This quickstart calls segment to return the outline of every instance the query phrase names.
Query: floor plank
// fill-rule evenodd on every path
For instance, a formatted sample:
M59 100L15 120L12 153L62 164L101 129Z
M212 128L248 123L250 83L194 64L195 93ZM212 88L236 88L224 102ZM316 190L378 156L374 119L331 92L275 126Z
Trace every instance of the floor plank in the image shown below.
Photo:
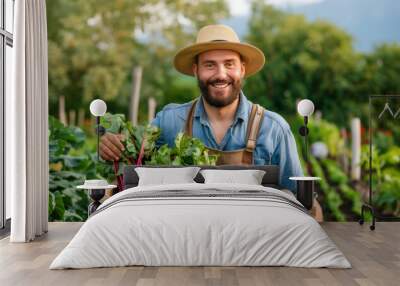
M68 286L77 285L125 285L148 286L178 286L182 285L207 286L223 285L234 286L297 285L340 285L383 286L400 285L397 277L400 272L400 222L379 222L375 231L370 231L368 225L360 226L356 222L346 223L326 222L321 225L331 238L343 252L352 264L353 269L315 269L280 267L146 267L142 266L77 270L64 270L50 271L48 267L57 254L62 250L80 228L81 223L49 223L49 233L30 243L10 243L8 238L0 240L0 285L4 286L31 285L64 285Z

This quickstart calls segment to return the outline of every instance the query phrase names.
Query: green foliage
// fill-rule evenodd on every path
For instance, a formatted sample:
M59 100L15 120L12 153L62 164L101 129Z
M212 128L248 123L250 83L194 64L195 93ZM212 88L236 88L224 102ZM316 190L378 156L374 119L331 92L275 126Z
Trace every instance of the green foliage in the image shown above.
M50 163L56 163L64 160L61 160L69 157L67 156L62 156L68 153L71 149L79 148L83 146L85 138L85 134L79 128L75 127L71 127L65 128L62 123L53 117L49 115L49 149Z
M228 14L225 1L165 1L151 0L147 1L125 0L112 1L100 0L47 0L49 68L49 92L50 114L58 113L58 97L63 94L66 98L66 111L75 110L87 105L94 98L106 99L110 111L127 114L132 86L132 67L143 66L139 122L147 121L147 101L149 97L155 97L159 109L169 102L187 102L199 94L196 82L193 78L179 75L172 66L172 59L177 50L194 41L197 30L203 25L217 22ZM266 56L266 65L263 70L246 80L244 92L252 100L289 118L295 114L297 99L310 98L322 113L324 120L318 121L310 120L310 142L322 141L328 145L330 159L333 159L346 148L339 134L339 127L346 126L352 116L361 117L364 126L368 117L367 94L400 94L399 68L400 48L399 44L382 44L369 54L356 53L353 48L351 35L325 21L308 21L302 16L294 15L274 9L262 0L253 0L252 13L249 23L249 31L244 40L258 46ZM80 220L86 217L87 194L72 189L87 178L101 177L111 181L115 179L113 165L108 162L96 163L95 138L86 138L80 129L72 127L67 128L50 118L50 184L49 211L51 220ZM180 135L173 149L165 145L155 150L157 131L148 126L129 127L122 115L106 115L103 122L109 132L123 133L125 150L119 169L121 173L123 164L136 162L144 137L148 138L144 145L144 162L150 164L213 164L216 160L195 141ZM384 212L399 214L398 150L392 145L400 139L400 130L394 121L383 128L379 122L374 128L391 129L394 136L386 136L383 132L377 131L374 150L373 169L373 184L376 202ZM350 203L351 214L357 214L359 195L355 193L351 182L345 180L345 173L331 160L318 161L313 159L311 173L324 178L321 184L324 193L323 204L330 218L342 220L346 214L342 210ZM364 173L368 168L368 150L363 150L362 166ZM301 122L298 116L290 122L295 135ZM303 142L296 135L299 148Z
M377 148L373 145L372 152L372 160L371 164L372 174L372 188L374 192L374 204L381 210L383 214L389 215L400 216L400 147L395 146L391 146L386 152L382 153L378 152ZM364 145L362 151L361 165L368 175L369 165L369 145ZM368 177L364 180L369 181Z
M374 175L374 179L373 182L376 183L377 181L380 182L382 177L381 172L382 167L383 167L380 156L378 156L378 151L376 147L377 146L372 145L372 152L371 169ZM361 163L360 163L363 170L368 171L369 169L369 153L370 155L369 145L364 145L362 146L361 159ZM369 180L366 176L365 180ZM366 173L368 175L369 175L367 171Z
M360 83L360 89L367 94L396 94L400 93L400 83L398 79L400 72L400 67L398 63L400 60L400 46L394 42L390 44L383 44L376 47L374 51L370 54L365 55L362 73L363 77Z
M354 51L352 38L349 34L330 23L318 20L311 22L306 20L303 16L286 13L276 9L261 0L254 0L249 25L249 32L247 36L247 41L259 47L264 53L266 57L266 65L259 73L246 80L245 93L255 101L282 114L292 114L296 109L296 100L303 98L309 98L316 104L316 108L321 111L325 119L342 126L347 126L350 118L354 116L361 117L365 123L368 116L368 94L400 94L400 84L398 80L400 69L398 63L400 59L400 47L397 43L378 45L373 52L368 54L361 54Z
M393 136L389 136L386 134L380 131L375 131L373 137L374 135L374 146L383 153L387 152L391 147L395 145L395 141Z
M138 161L139 154L143 143L143 161L145 164L158 165L216 165L217 156L208 154L208 151L203 143L198 139L189 137L180 132L175 139L175 145L172 149L166 144L161 146L157 151L156 146L156 142L160 134L159 128L151 125L142 126L144 125L132 126L131 121L126 121L124 115L118 114L114 115L107 113L102 119L102 123L108 132L122 134L124 139L121 141L126 149L122 152L120 161L121 167L118 169L122 170L124 164L134 164Z
M321 189L324 195L324 204L322 204L323 210L324 208L325 219L330 219L332 218L337 221L345 221L345 216L341 210L339 209L343 202L340 196L336 191L330 184L320 164L314 157L310 157L310 163L312 167L315 176L320 177L322 181L319 181Z
M328 121L324 119L315 119L311 118L308 123L309 133L308 139L310 144L317 142L321 142L325 143L328 149L330 157L335 157L341 153L346 152L344 140L340 134L339 128L335 124ZM290 123L292 131L298 143L298 150L302 150L304 142L304 137L301 137L298 133L300 126L304 125L303 117L298 116L294 117L290 117Z
M189 1L129 0L108 1L104 0L51 0L47 5L49 49L49 66L52 67L49 77L50 114L56 114L59 95L66 95L66 111L86 105L94 98L106 99L115 112L126 112L132 83L131 73L134 66L143 66L141 95L143 99L154 97L163 104L166 87L176 75L171 66L172 58L176 51L194 40L195 35L193 31L206 24L214 23L228 15L228 11L225 1L221 0L210 1L194 0Z
M85 171L89 172L94 166L91 159L88 155L78 156L72 156L68 153L75 149L82 148L85 140L85 135L79 128L73 127L66 127L52 116L49 116L49 161L50 165L49 178L49 221L63 221L67 220L74 221L81 221L86 219L87 215L87 208L89 201L86 193L82 191L77 191L76 186L84 183L85 177Z
M195 138L189 137L182 133L179 133L175 140L175 147L171 149L165 144L158 149L153 155L150 160L146 162L146 164L153 165L183 165L187 166L194 165L215 165L217 160L217 155L209 155L207 150L204 145L199 139Z
M158 100L161 106L162 106L172 102L177 103L185 103L190 101L200 95L196 80L188 76L180 76L176 74L170 84L169 84L164 87L164 96Z
M283 113L290 114L296 110L296 99L307 98L313 100L326 119L343 125L347 123L350 114L359 98L353 87L358 79L357 70L361 57L353 51L351 36L333 25L323 21L308 22L303 16L287 14L275 9L261 1L253 1L252 16L249 23L249 33L246 40L262 49L267 59L265 68L254 76L248 79L245 88L247 94L254 97L254 101L259 102L271 109Z
M110 182L116 179L116 175L110 162L97 162L97 156L90 150L84 150L85 134L77 127L66 127L52 116L49 116L49 161L50 165L49 182L49 221L84 221L87 217L87 207L90 202L86 192L75 188L83 183L86 178L103 178ZM156 126L134 126L120 114L114 115L107 113L102 119L102 123L106 127L108 132L121 133L124 137L123 143L125 147L119 166L118 175L122 174L124 164L135 164L143 141L144 159L146 164L161 165L215 165L217 156L209 155L203 143L198 139L188 137L182 133L178 134L175 141L176 146L172 149L165 145L156 150L156 141L161 131Z
M87 217L87 209L89 202L88 194L85 191L76 189L76 186L83 184L86 178L91 179L100 178L111 182L115 177L113 172L112 165L108 162L97 162L97 155L90 149L85 149L88 140L82 130L76 127L65 126L52 116L49 116L49 209L49 221L84 221Z
M334 157L338 155L338 151L343 149L344 145L343 139L340 135L339 129L336 125L325 120L311 120L308 126L310 131L309 135L309 139L311 143L319 141L324 142L327 146L329 151L329 155Z
M322 160L322 164L325 168L328 175L329 173L329 179L331 183L331 187L334 187L343 194L344 198L350 201L352 206L351 208L352 212L356 215L360 215L361 212L362 202L361 194L348 185L350 184L348 177L348 175L343 172L335 161L328 159L324 159L326 160Z
M357 220L361 212L362 200L361 192L355 189L352 182L349 180L349 176L340 166L336 160L339 154L351 154L344 144L343 139L340 135L339 128L334 124L325 120L309 120L310 138L310 143L321 141L325 143L328 147L329 153L329 159L318 160L311 155L310 162L311 167L308 171L301 155L300 158L304 171L306 175L312 175L320 177L322 180L317 183L320 187L322 194L319 198L324 211L325 220L333 220L337 221L352 220ZM303 119L297 116L291 119L291 125L293 130L298 129L303 123ZM298 150L302 150L303 142L303 137L298 136L297 132L294 132L296 140L298 144ZM368 213L364 219L369 220ZM363 151L362 155L366 156Z
M155 150L157 140L160 134L159 128L151 125L141 125L133 126L131 122L126 120L124 114L114 114L106 113L104 117L102 117L101 122L108 132L116 134L120 134L123 136L122 143L124 146L124 151L122 152L120 162L127 164L134 164L138 159L139 154L143 143L143 158L150 158Z

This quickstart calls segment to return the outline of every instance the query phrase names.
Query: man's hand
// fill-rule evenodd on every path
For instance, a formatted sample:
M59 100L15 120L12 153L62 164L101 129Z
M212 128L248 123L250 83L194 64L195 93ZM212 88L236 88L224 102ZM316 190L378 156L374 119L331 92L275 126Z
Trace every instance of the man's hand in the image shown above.
M314 198L312 210L311 208L311 215L315 218L317 222L323 222L324 220L322 208L318 201Z
M104 160L110 161L114 161L114 160L118 161L124 148L123 144L121 142L124 138L123 134L119 134L105 133L101 138L99 147L100 155Z

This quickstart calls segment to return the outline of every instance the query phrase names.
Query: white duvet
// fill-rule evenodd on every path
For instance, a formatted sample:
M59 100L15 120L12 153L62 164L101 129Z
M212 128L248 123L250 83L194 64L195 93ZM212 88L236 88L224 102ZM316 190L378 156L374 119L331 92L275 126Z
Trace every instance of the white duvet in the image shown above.
M299 203L294 196L276 189L252 185L226 184L194 184L188 184L136 187L124 191L108 199L100 206L98 211L85 222L72 240L50 265L50 269L106 267L135 265L156 266L279 266L351 268L350 264L341 252L314 219L298 207ZM232 191L251 195L246 196L208 197L182 196L151 198L132 198L140 192L165 192L171 190L187 191L200 193ZM262 191L271 198L252 197L250 191Z

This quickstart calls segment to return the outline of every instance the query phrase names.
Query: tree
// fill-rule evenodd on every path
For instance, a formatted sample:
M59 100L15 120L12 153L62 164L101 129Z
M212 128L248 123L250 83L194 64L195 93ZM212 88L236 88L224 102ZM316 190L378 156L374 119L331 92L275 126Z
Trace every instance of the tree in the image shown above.
M200 1L178 0L173 1L169 0L160 1L156 0L78 0L74 1L62 0L51 0L48 6L49 46L49 66L50 112L56 114L55 104L59 95L66 95L66 109L77 109L82 106L87 106L93 98L101 98L108 101L110 107L116 108L112 112L127 112L132 67L136 65L142 66L144 71L142 84L143 90L142 99L147 103L147 97L151 96L161 100L164 95L164 90L173 75L172 58L177 49L193 41L194 34L200 26L211 23L227 15L227 7L223 0ZM145 114L147 110L144 105L141 112Z
M399 79L400 71L400 45L393 43L391 44L383 44L376 47L372 53L366 54L364 59L362 84L360 92L375 94L400 94L400 83Z
M252 12L247 40L251 43L262 49L266 57L266 65L262 71L247 80L245 91L251 98L269 108L283 114L294 114L296 109L296 100L306 98L313 100L317 109L321 110L325 118L343 125L347 124L349 111L353 108L359 98L354 89L354 84L357 80L357 68L362 56L353 51L352 39L348 34L331 24L323 21L308 22L303 16L287 14L277 10L261 1L253 1Z

